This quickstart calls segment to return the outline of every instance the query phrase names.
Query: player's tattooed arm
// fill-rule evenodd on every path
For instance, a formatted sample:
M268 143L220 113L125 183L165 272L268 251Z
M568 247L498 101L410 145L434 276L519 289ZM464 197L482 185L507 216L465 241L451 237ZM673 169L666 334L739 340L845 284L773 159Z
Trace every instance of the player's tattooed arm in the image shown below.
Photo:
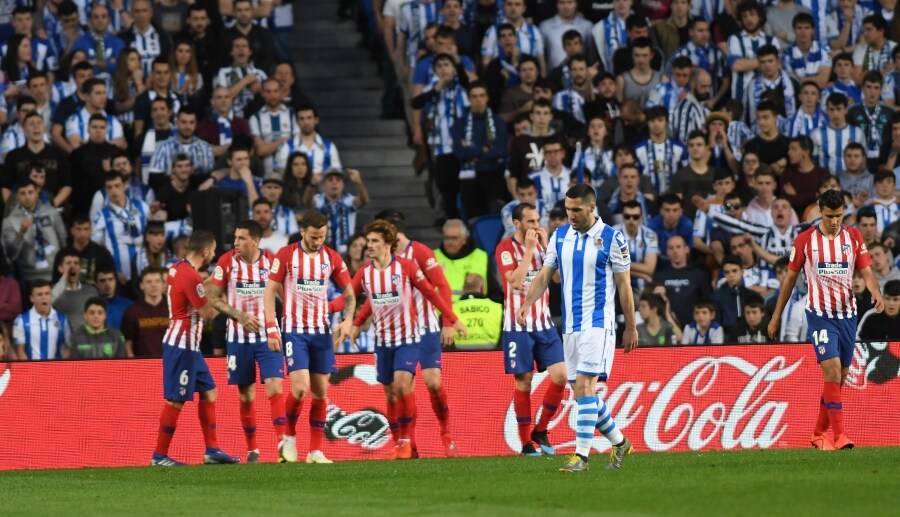
M252 332L259 329L259 322L257 318L251 314L239 310L229 305L226 300L222 288L211 283L208 286L209 299L212 307L229 318L233 319L240 323L245 329Z

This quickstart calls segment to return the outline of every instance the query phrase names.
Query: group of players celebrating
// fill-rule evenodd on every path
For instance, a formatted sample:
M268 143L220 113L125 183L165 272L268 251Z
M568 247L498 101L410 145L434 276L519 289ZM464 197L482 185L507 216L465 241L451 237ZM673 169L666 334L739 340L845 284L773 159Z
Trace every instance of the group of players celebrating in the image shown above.
M216 439L215 384L199 348L203 320L226 314L228 383L239 387L241 421L247 443L247 463L259 462L254 403L257 364L270 403L280 462L297 462L296 426L304 403L310 393L308 463L330 463L323 451L329 378L336 365L333 343L356 337L370 317L374 326L376 379L385 389L389 425L394 444L390 459L418 458L415 440L416 405L413 378L420 364L448 457L458 453L449 428L449 405L441 381L441 349L468 331L452 310L450 288L431 249L405 236L403 214L392 210L383 212L364 228L369 261L351 277L339 253L325 245L327 218L311 211L300 219L301 239L273 254L258 247L263 229L251 220L236 225L233 250L220 256L206 290L199 271L209 267L217 249L214 235L200 230L191 235L186 258L171 267L166 281L171 323L164 339L163 368L165 400L151 466L180 466L167 454L183 404L199 392L199 417L206 447L203 463L239 463L241 459L222 452ZM524 202L513 209L514 234L498 245L495 256L505 295L502 345L506 373L514 376L514 404L522 455L556 454L546 431L570 384L576 402L576 446L559 471L586 471L596 430L612 444L607 469L619 469L634 446L617 427L609 408L597 395L597 383L609 380L616 346L615 317L616 293L625 318L622 345L626 354L637 346L634 300L630 279L630 254L624 235L596 217L596 196L591 186L575 185L566 193L565 206L569 221L548 237L535 206ZM818 420L811 443L819 449L853 448L843 428L841 392L853 354L856 307L850 288L854 266L860 269L879 312L884 308L868 254L859 232L843 225L843 198L828 191L819 200L823 221L799 235L791 253L790 268L768 333L777 336L780 314L802 269L810 283L809 332L825 379ZM534 369L548 372L551 381L532 429L531 387ZM552 280L562 284L562 339L550 319L548 285ZM332 330L329 315L342 310L345 318ZM285 363L290 380L290 392L281 396ZM343 292L341 297L328 301L330 282ZM366 296L357 312L357 296ZM282 307L280 324L275 305Z

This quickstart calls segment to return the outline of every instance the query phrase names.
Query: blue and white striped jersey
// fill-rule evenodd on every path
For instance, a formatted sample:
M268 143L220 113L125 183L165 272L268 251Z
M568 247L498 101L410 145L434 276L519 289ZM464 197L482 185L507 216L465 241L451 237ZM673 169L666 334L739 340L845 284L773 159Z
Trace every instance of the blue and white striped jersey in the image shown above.
M628 233L624 225L620 223L615 225L613 228L622 233L626 241L630 255L630 261L633 263L644 263L649 255L659 255L659 241L658 236L655 231L643 224L639 226L636 235L632 237ZM632 288L638 291L642 291L648 282L642 278L632 276L631 281Z
M553 97L552 102L553 108L560 111L568 113L581 123L586 123L584 109L585 101L582 95L572 88L559 90Z
M675 106L673 111L670 111L670 130L674 139L682 142L686 142L691 132L700 129L705 129L706 123L706 117L709 115L710 111L706 104L699 102L692 94L688 93L688 95L679 101Z
M658 83L651 91L647 101L647 107L661 106L666 108L670 116L673 114L677 105L682 98L682 94L687 95L690 91L690 84L680 87L671 81Z
M442 89L435 100L433 100L428 111L428 117L433 127L428 135L428 142L431 146L434 157L453 153L453 146L452 129L457 120L465 115L469 106L468 97L464 88L457 81L453 86Z
M894 222L900 219L900 206L895 199L889 200L884 200L876 198L868 199L868 205L873 207L876 213L877 231L879 235L889 226Z
M847 123L844 127L836 129L828 125L823 126L813 132L812 137L815 147L815 155L820 166L828 170L832 175L844 170L843 157L843 151L848 143L857 142L865 148L866 140L863 130Z
M564 225L554 231L545 254L544 265L558 270L560 274L562 299L562 328L564 333L580 332L592 328L615 330L614 298L617 290L613 274L630 271L630 253L624 235L598 218L593 226L584 233L578 232L570 225Z
M793 116L787 119L784 133L786 137L807 136L811 136L814 131L819 128L828 124L827 117L820 107L816 107L815 112L811 115L800 109L795 112Z
M54 71L58 69L58 62L56 53L51 45L49 41L36 36L31 36L32 58L33 65L37 70L46 71ZM3 43L0 47L0 56L6 56L8 47L7 43Z
M313 198L313 207L328 218L328 232L325 243L342 254L346 253L350 238L356 231L357 206L355 196L345 192L336 201L332 202L323 194L316 194Z
M773 36L767 35L761 32L755 36L751 36L745 31L739 32L741 33L730 36L728 40L728 51L727 64L731 68L738 59L754 58L757 55L759 48L765 45L772 45L780 49L780 44L777 38ZM754 70L744 72L732 72L731 94L733 99L744 99L745 91L748 87L754 76Z
M642 174L650 176L655 192L659 194L668 191L672 178L677 171L688 163L689 157L686 146L680 142L667 137L663 142L658 143L648 139L638 144L635 148L635 152L637 159L637 165Z
M158 145L147 169L153 172L161 172L169 175L176 155L183 153L188 155L191 159L195 174L207 174L213 171L215 162L211 145L207 142L195 136L188 142L183 142L180 137L175 136Z
M152 62L163 54L162 42L161 37L151 23L146 33L140 33L135 25L129 31L133 32L133 39L129 46L137 51L140 57L142 69L145 77L150 77Z
M853 54L853 62L855 66L861 66L863 71L878 71L880 72L888 66L892 64L891 54L897 43L887 39L880 50L876 49L868 44L862 44L856 47Z
M710 326L705 332L701 332L695 322L688 323L684 328L682 334L681 344L718 344L724 342L724 330L718 322L713 321Z
M529 174L529 178L534 182L537 188L538 198L546 204L551 207L555 206L558 202L564 200L571 181L571 170L563 165L562 169L558 175L554 176L545 168L539 171Z
M278 110L273 112L268 110L265 106L249 118L249 124L252 136L259 136L264 142L269 143L286 136L291 137L299 134L299 128L296 123L292 111L282 103ZM274 154L264 157L264 164L267 172L273 171L273 166Z
M829 14L832 10L837 8L837 1L833 0L795 0L795 3L807 8L814 18L814 27L815 31L814 38L814 42L826 44L828 40L828 31L827 29Z
M429 0L413 0L400 7L400 18L396 22L397 32L403 34L406 39L406 46L404 50L410 69L415 66L416 53L423 41L425 27L431 23L438 22L440 17L441 2Z
M598 54L605 70L613 70L613 56L616 50L628 46L628 37L625 23L625 19L619 18L615 12L611 12L607 17L599 21L593 28L591 34Z
M812 78L817 76L821 67L832 67L831 50L827 44L821 44L817 41L813 41L809 50L805 54L795 43L783 52L782 61L785 69L788 73L793 75L801 82L808 78Z
M523 20L521 25L517 30L517 46L521 53L536 57L544 55L544 48L543 37L538 27ZM482 41L481 52L483 58L494 59L500 55L500 47L498 39L498 25L492 25L486 32Z
M47 316L41 316L33 306L29 311L21 314L16 318L13 327L13 338L15 345L24 347L28 360L37 360L62 359L63 349L70 340L71 332L69 321L63 313L51 308Z
M88 112L87 107L83 107L65 121L65 135L66 139L77 136L82 144L89 142L89 121L92 114ZM107 119L107 127L106 141L111 142L116 139L125 137L122 125L116 117L101 111L101 113Z
M666 65L666 74L671 77L672 62L676 57L686 56L691 58L693 66L701 68L705 70L710 74L712 81L712 92L714 93L718 91L721 79L727 71L726 55L715 45L710 44L705 47L697 47L689 40L687 44L675 50L670 57Z
M835 80L831 86L823 89L821 96L821 103L824 109L827 98L833 93L842 93L848 98L848 102L850 105L862 103L862 92L860 87L852 80L845 83L838 80Z
M316 133L312 146L307 146L303 141L301 135L297 134L291 139L279 146L273 158L273 170L280 173L286 168L288 159L293 152L302 152L306 154L309 160L313 173L321 173L332 168L342 169L342 166L338 150L334 143Z
M128 199L124 208L108 203L99 211L93 222L92 240L106 247L112 254L118 272L123 274L127 280L131 278L132 264L138 248L142 245L143 233L146 228L150 213L148 205L142 201L136 201Z
M213 80L213 87L220 87L229 88L236 84L249 74L255 74L257 84L262 84L267 78L267 74L263 71L255 67L252 65L242 67L236 66L229 66L220 68L216 76ZM239 92L235 97L233 103L233 109L236 117L244 117L244 110L253 100L254 94L248 85Z
M296 218L295 211L290 207L280 203L273 208L273 218L272 227L273 231L277 232L289 237L291 235L299 232L299 227Z
M751 126L756 125L756 108L759 104L763 94L770 90L784 100L785 117L791 117L795 113L797 104L797 88L795 87L794 80L782 71L780 71L778 77L773 80L767 79L757 72L754 76L749 86L745 91L744 105L745 115Z

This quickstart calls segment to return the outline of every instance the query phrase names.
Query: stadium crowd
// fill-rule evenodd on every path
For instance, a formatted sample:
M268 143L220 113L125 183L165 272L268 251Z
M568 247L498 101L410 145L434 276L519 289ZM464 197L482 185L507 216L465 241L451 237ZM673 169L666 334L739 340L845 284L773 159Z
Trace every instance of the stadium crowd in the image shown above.
M381 117L407 119L416 168L433 187L441 244L435 251L457 303L491 315L466 344L497 344L503 314L493 242L476 242L474 226L496 220L506 238L514 233L513 209L521 201L536 205L548 234L568 221L562 202L571 184L587 183L596 189L599 215L628 238L641 344L762 343L794 237L818 219L817 194L836 188L845 194L847 224L857 227L866 241L886 304L885 314L867 314L871 300L862 281L853 283L863 340L900 336L900 203L900 111L900 23L895 25L893 0L774 1L690 0L364 0L357 11L359 25L385 79ZM288 45L294 22L292 3L267 0L45 0L2 0L0 13L2 245L0 261L0 359L159 357L168 317L164 291L167 267L183 257L193 225L191 200L212 189L235 191L264 230L260 246L274 252L299 238L297 218L306 210L319 210L329 219L327 244L345 256L351 274L364 265L365 236L358 235L357 212L379 193L378 183L365 184L365 172L343 167L337 145L317 132L319 112L299 89ZM780 341L806 341L805 287L798 287L784 313ZM206 323L203 352L220 354L224 348L224 320ZM354 345L337 343L341 351L371 349L371 333ZM559 311L559 292L551 289L551 310Z

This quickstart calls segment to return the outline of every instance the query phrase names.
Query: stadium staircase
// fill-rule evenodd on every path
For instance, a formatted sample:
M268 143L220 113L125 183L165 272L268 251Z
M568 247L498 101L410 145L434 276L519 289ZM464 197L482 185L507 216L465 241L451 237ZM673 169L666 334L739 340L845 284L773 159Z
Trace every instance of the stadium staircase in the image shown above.
M292 52L298 71L300 88L316 105L320 115L320 133L337 144L344 167L359 169L369 191L371 200L358 216L358 229L370 221L375 213L388 207L404 211L408 222L408 236L435 247L439 242L439 234L431 227L435 216L427 201L423 184L424 176L416 177L412 169L413 151L408 147L405 124L403 120L380 120L380 100L384 86L369 50L358 45L361 39L353 21L339 22L336 16L339 0L305 0L295 6L295 36L292 40Z

